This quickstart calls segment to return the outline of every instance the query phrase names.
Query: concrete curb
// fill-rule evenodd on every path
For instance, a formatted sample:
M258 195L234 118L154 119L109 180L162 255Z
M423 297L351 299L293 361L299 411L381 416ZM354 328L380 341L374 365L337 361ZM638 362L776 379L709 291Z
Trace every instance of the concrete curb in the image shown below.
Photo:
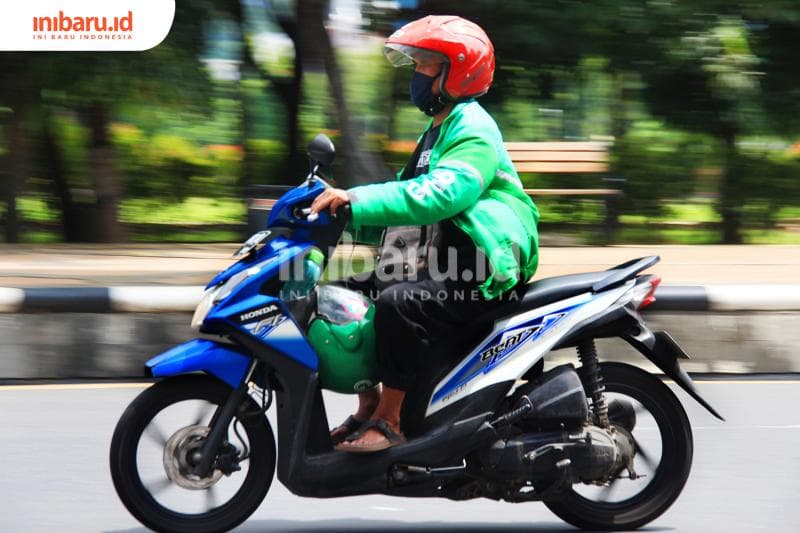
M115 287L42 288L0 288L0 313L57 313L61 312L80 313L159 313L192 312L201 298L204 286L119 286ZM656 293L656 300L646 311L740 312L745 311L800 311L800 285L722 285L692 286L669 285L659 287Z

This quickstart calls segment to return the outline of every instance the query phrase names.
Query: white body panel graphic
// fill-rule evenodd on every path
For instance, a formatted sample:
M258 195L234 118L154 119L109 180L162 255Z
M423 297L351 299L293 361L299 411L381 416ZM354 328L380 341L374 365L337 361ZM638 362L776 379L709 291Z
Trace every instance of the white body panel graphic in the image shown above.
M475 349L456 367L436 385L425 415L429 416L475 392L491 385L498 383L517 380L580 323L604 311L613 304L634 285L635 281L631 280L618 288L594 295L589 292L514 316L496 323L493 329ZM519 334L522 326L536 319L547 317L554 314L555 323L539 335L528 334L520 343L510 348L510 353L495 365L486 367L463 383L456 386L453 390L442 397L437 398L441 393L454 377L461 373L470 365L474 365L476 357L487 349L487 345L491 340L500 335L499 344L503 343L511 336ZM562 317L560 311L573 308Z

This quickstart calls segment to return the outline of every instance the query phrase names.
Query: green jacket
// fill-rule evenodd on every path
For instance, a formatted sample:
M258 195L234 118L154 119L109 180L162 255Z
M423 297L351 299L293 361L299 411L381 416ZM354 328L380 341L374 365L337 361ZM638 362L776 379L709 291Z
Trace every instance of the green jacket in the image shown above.
M474 99L457 105L442 123L438 139L432 149L429 172L412 179L354 187L348 190L354 227L375 226L426 225L450 219L473 240L475 244L489 259L491 271L480 289L486 298L492 299L514 286L518 279L528 280L538 267L538 209L525 192L504 145L501 134L494 120Z

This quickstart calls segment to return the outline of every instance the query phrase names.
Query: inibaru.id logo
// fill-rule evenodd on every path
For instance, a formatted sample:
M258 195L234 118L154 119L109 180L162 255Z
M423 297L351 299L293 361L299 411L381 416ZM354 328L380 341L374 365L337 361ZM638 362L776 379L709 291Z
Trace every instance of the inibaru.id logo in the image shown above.
M132 40L133 27L133 11L129 10L126 15L110 17L104 16L69 16L60 10L56 16L33 16L33 39L73 39L77 38L82 39L125 39Z

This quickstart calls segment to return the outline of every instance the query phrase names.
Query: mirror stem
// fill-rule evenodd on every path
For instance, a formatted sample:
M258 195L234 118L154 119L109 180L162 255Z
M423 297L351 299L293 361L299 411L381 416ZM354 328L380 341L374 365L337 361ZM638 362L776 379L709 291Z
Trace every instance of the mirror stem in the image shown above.
M309 185L307 186L311 187L313 183L313 179L316 175L320 167L320 163L316 163L312 168L309 174L308 179Z

